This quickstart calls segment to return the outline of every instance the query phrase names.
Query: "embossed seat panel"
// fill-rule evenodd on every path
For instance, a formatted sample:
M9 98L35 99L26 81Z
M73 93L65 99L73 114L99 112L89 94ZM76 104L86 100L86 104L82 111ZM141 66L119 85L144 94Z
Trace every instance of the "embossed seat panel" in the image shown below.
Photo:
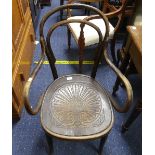
M113 122L113 113L110 101L104 89L91 77L80 74L70 74L72 75L67 75L57 79L48 87L44 96L41 111L41 121L42 125L46 132L52 135L58 136L59 135L63 135L67 137L72 136L72 137L77 136L85 136L99 133L106 134L111 129Z

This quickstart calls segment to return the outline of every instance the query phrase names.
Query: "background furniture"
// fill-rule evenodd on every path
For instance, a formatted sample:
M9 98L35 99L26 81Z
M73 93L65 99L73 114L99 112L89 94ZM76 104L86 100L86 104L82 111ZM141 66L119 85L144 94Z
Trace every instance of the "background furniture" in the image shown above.
M100 4L101 1L102 3L102 0L80 0L77 2L84 3L90 5L90 3L99 3ZM64 19L63 18L64 13L61 9L60 14L60 20ZM64 1L66 0L60 0L60 6L63 5L64 5ZM73 1L71 0L67 0L67 5L68 4L72 2L74 2L74 0ZM87 11L85 10L86 15L88 13L89 15L88 9ZM100 6L101 9L101 5L98 6ZM69 1L69 3L68 2Z
M51 6L51 0L40 0L40 3L41 7L46 6Z
M124 133L127 131L130 126L141 113L142 111L142 101L137 101L137 102L135 106L129 116L127 120L122 124L122 128L121 132Z
M47 140L51 146L52 141L51 136L56 137L60 139L69 140L90 140L98 138L101 138L99 149L99 155L101 155L104 143L107 136L112 127L113 123L113 117L112 106L119 112L127 112L130 106L132 99L132 89L130 84L128 81L114 65L113 65L108 57L106 50L104 50L104 55L105 59L108 64L125 85L127 92L127 99L123 107L119 107L119 105L114 101L109 93L103 88L99 84L95 79L96 74L98 66L102 53L103 49L105 49L107 45L108 29L109 24L107 19L103 13L97 9L88 5L76 4L67 5L61 6L52 10L45 15L42 19L40 26L40 40L42 51L40 60L27 81L24 88L24 102L26 110L29 114L34 115L38 113L41 108L41 123L44 130L47 135ZM65 75L58 78L58 76L55 64L56 59L53 52L53 47L50 41L53 31L57 28L69 24L67 23L80 22L81 24L81 37L83 34L83 29L86 23L87 24L95 29L98 33L99 37L99 41L95 55L94 60L95 62L92 68L91 76L80 74L75 74ZM80 9L85 9L92 10L102 18L105 23L105 35L103 39L100 29L90 22L82 20L73 20L75 19L61 21L52 25L48 32L45 40L44 32L43 29L46 21L50 17L61 10L72 9ZM31 85L37 74L45 58L45 53L49 61L53 76L54 80L48 87L46 91L41 96L39 101L36 107L32 108L29 99L29 93ZM50 151L52 154L52 147L50 147ZM83 41L79 43L83 44Z
M116 23L113 26L109 21L109 35L108 39L110 43L111 47L111 53L114 65L115 63L116 65L115 48L116 34L119 30L122 22L124 18L124 15L127 3L127 0L122 0L121 6L118 8L110 4L109 3L108 1L104 1L103 11L108 19L109 20L112 18L118 18ZM87 25L84 29L84 40L85 40L83 48L82 46L80 47L81 44L78 44L78 42L80 34L80 24L78 23L72 23L68 25L68 46L70 50L71 40L71 33L74 38L78 46L82 52L81 53L81 57L80 64L81 64L83 60L83 56L84 47L85 47L96 44L98 41L98 36L96 32L88 26ZM105 32L105 26L103 20L99 17L95 15L85 16L75 16L74 14L73 18L71 12L69 9L68 18L69 19L84 19L89 21L93 23L100 28L101 31L104 38ZM79 66L79 71L81 74L82 69L80 65ZM67 3L75 3L72 0Z
M34 32L31 15L29 4L29 0L13 0L12 3L12 52L12 96L12 103L13 117L18 117L19 119L23 104L23 98L22 96L24 84L25 82L28 78L33 54L35 37Z
M129 34L129 36L126 44L125 51L125 55L121 64L119 68L124 75L129 64L129 60L131 59L135 66L137 70L140 75L142 74L142 26L140 25L138 26L129 26L128 25L127 30ZM115 85L113 89L113 93L115 93L118 89L120 82L121 81L117 78Z
M142 22L142 1L140 0L136 0L135 3L133 13L131 17L129 23L128 21L127 25L136 25L134 26L139 25L143 25L141 24ZM116 55L117 53L117 61L116 65L118 66L120 61L122 62L122 59L124 59L125 52L124 48L126 45L126 44L128 37L128 33L126 33L126 36L124 38L123 44L121 49L118 49Z
M123 74L124 72L125 76L127 76L132 73L138 73L140 76L141 78L142 74L142 2L141 0L137 0L136 3L134 15L131 22L133 26L129 26L127 27L128 35L127 40L120 51L119 49L117 53L118 57L118 61L117 63L121 62L120 64L120 68ZM142 111L142 99L139 99L133 109L125 123L122 126L122 131L123 133L128 130L128 129L132 123L139 115ZM118 79L117 78L113 91L114 94L116 92L118 88L120 83Z
M51 6L51 0L29 0L30 7L32 19L35 32L36 32L37 27L39 23L38 22L41 10L44 6Z
M36 29L38 25L38 21L41 9L41 7L40 0L29 0L30 7L33 24L35 32L36 30Z
M121 64L119 68L122 72L125 75L129 67L130 70L130 66L131 62L133 63L139 75L142 76L142 26L140 25L138 26L129 26L128 25L127 30L129 34L129 35L125 48L124 47L125 52L124 52L125 54ZM139 100L136 105L133 109L129 117L126 122L122 125L122 132L124 132L128 129L131 124L138 116L141 113L142 109L142 102L140 98L140 102ZM118 89L120 84L120 80L117 78L115 85L113 89L113 93L115 93Z

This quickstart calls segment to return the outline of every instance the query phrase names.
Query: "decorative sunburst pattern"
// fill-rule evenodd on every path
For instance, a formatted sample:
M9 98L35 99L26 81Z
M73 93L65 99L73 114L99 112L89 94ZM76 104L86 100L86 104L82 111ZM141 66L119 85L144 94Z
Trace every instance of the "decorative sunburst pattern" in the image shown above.
M100 95L94 89L89 86L89 88L86 83L85 85L79 82L79 83L68 84L64 85L59 89L56 90L51 100L51 112L55 121L62 126L69 128L82 127L86 127L95 123L98 121L100 116L103 111L101 99Z

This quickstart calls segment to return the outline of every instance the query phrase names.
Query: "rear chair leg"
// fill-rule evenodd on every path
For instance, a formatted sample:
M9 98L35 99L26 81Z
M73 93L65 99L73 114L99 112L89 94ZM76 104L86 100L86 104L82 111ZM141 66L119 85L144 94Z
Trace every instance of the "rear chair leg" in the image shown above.
M50 136L46 134L46 138L48 145L48 155L53 155L53 141L51 136L50 138Z
M98 155L102 155L103 153L103 148L105 143L108 136L107 134L106 136L102 137L100 142Z
M67 32L68 40L68 50L70 50L71 44L71 33L69 28L67 28Z

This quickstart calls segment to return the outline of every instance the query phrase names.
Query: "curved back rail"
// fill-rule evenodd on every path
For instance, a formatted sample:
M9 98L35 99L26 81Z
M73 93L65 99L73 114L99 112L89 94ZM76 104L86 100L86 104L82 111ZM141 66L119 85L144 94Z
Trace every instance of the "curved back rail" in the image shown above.
M55 14L56 13L62 10L73 9L85 9L93 11L101 18L103 19L105 23L106 31L105 36L102 41L102 47L107 46L105 45L108 39L109 33L109 25L108 20L104 14L98 9L94 7L88 5L82 4L69 4L61 6L60 6L52 10L45 15L42 19L40 25L40 39L41 39L44 41L40 43L44 43L43 47L44 46L46 47L46 51L45 51L50 64L51 69L53 74L54 79L58 78L58 75L54 65L56 60L54 55L52 51L50 50L52 49L48 49L46 43L44 35L44 25L48 18Z
M99 10L93 7L82 4L67 4L69 5L64 5L59 7L52 10L44 16L41 22L40 27L40 38L42 53L39 62L33 71L25 85L23 93L24 98L24 102L26 109L29 114L34 115L38 113L41 107L42 103L43 95L41 97L36 107L32 108L32 107L29 100L29 93L31 85L37 74L39 70L40 69L46 54L50 64L54 79L58 78L57 72L55 66L55 59L50 43L50 37L52 33L58 26L62 25L67 24L70 22L80 22L82 27L86 24L93 27L97 32L99 36L98 54L96 54L96 63L94 64L93 71L91 75L94 79L95 77L99 61L99 59L102 53L103 50L104 52L104 56L107 63L112 69L124 84L127 92L127 98L123 107L119 107L117 103L113 100L110 94L108 94L114 108L119 112L127 112L130 106L133 96L132 92L132 88L129 82L125 76L120 72L110 60L107 53L105 49L107 45L107 39L109 35L109 28L108 21L104 14ZM82 8L80 7L85 8L91 9L93 10L101 16L105 22L106 28L106 33L104 38L102 38L102 35L98 27L86 20L65 20L57 23L52 26L48 32L46 40L44 39L43 28L44 25L47 19L52 15L60 10L70 8L70 9L75 8Z

